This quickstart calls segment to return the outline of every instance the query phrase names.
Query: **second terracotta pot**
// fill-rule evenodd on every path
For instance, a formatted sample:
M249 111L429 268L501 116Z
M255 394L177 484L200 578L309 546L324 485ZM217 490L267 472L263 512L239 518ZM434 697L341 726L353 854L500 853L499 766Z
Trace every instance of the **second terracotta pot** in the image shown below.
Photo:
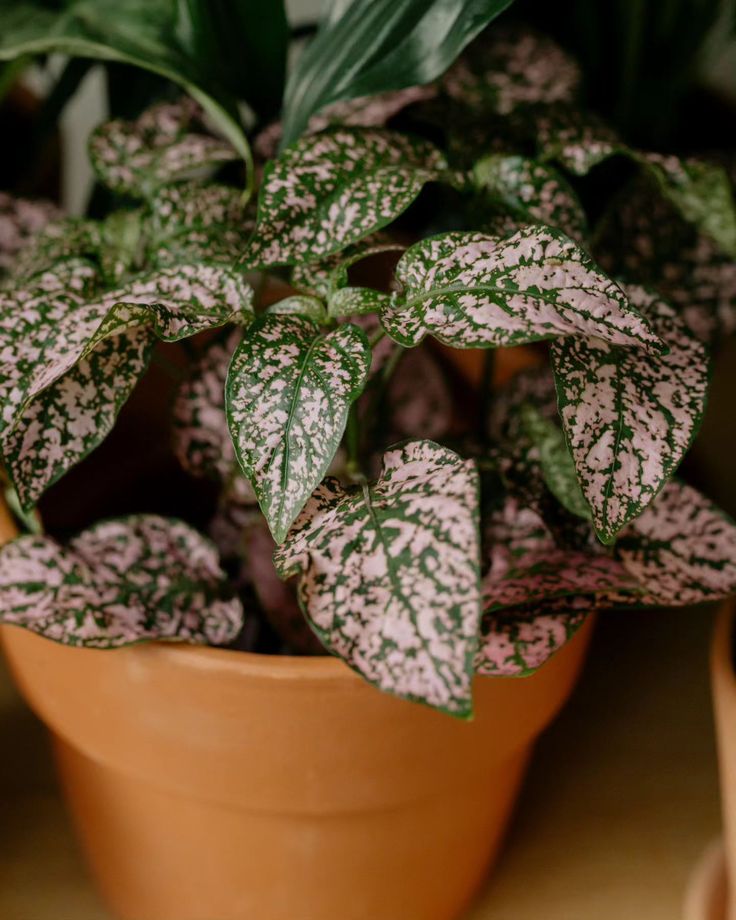
M63 785L90 865L104 897L116 915L127 920L451 920L462 915L496 856L535 738L562 706L578 675L589 636L589 626L530 679L477 679L475 720L467 723L383 694L366 684L337 659L270 657L221 650L157 644L107 652L63 647L11 626L2 629L2 643L20 689L53 734Z

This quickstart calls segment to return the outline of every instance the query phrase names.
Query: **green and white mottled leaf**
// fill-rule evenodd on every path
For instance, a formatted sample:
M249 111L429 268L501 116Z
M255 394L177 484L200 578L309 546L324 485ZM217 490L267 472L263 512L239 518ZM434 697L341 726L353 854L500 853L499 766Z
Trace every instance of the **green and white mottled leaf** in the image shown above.
M533 404L527 403L521 406L521 419L525 432L539 453L539 459L543 478L552 493L569 512L589 521L592 516L590 507L583 494L577 476L574 462L566 443L564 435L558 424L550 420Z
M93 268L74 262L77 271L75 286L52 287L63 282L50 273L46 276L52 288L11 291L0 295L0 339L3 359L0 363L0 396L3 406L0 418L0 446L7 471L25 508L31 507L47 487L99 444L111 430L115 417L147 365L155 337L173 341L234 320L247 321L252 317L252 292L241 273L222 267L202 265L182 266L137 279L126 286L89 300L83 289Z
M544 103L572 102L577 95L581 75L577 65L553 40L527 29L501 26L493 29L470 46L443 78L442 85L445 92L458 102L468 107L508 115L519 107Z
M342 439L350 406L363 389L368 375L371 354L366 335L356 325L348 324L324 333L311 319L299 316L264 315L250 327L233 355L226 387L226 405L230 429L238 459L253 488L276 541L281 542L312 492L325 475Z
M675 606L688 605L721 599L736 593L736 524L705 497L686 484L673 480L666 484L657 498L621 535L615 546L615 553L626 569L644 589L644 596L637 599L638 605ZM611 600L617 604L633 603L632 597L615 595Z
M62 215L59 209L50 201L16 198L4 191L0 191L0 272L14 272L16 260L20 252L26 248L43 228L51 222L61 219Z
M596 266L583 250L557 230L550 228L527 227L505 240L477 233L455 232L427 239L410 248L398 263L395 275L404 288L381 317L385 330L394 340L407 347L415 345L428 333L448 345L461 348L513 345L570 335L596 336L621 345L637 344L657 352L662 345L640 314L631 306L622 290Z
M231 595L213 545L185 523L152 515L142 515L102 522L78 535L65 548L49 537L34 535L23 536L0 548L0 623L20 626L63 644L96 648L114 648L146 640L184 641L202 644L226 644L236 638L245 617L240 600Z
M384 455L382 472L375 484L343 489L336 480L328 479L317 489L274 558L282 578L301 573L300 598L313 628L326 647L381 690L467 718L472 712L472 679L480 622L478 507L478 476L473 464L432 441L416 441L391 449Z
M30 282L34 275L47 271L55 272L57 263L63 260L78 258L98 261L103 247L101 225L93 221L79 218L61 218L50 222L31 238L17 255L12 266L11 283L13 287Z
M296 263L291 269L291 282L294 287L312 295L326 298L333 290L348 284L347 269L363 259L382 253L394 252L401 253L407 248L391 239L389 234L378 231L339 252L326 257L317 262Z
M602 541L609 543L624 526L643 511L674 472L692 440L704 410L709 378L708 352L669 305L644 288L630 286L625 289L669 349L665 355L652 355L639 348L620 348L598 339L561 339L551 346L561 416L584 496L592 509L594 525Z
M488 193L494 201L510 211L511 215L527 223L532 221L556 227L575 240L581 241L587 236L587 218L577 195L563 177L548 165L518 155L493 154L483 158L476 163L473 169L475 184Z
M287 297L268 306L265 313L281 315L297 315L304 316L318 323L323 324L327 318L327 313L323 301L316 297L300 294Z
M192 100L185 98L176 103L162 103L147 110L135 121L114 120L97 128L90 137L89 146L91 163L100 181L117 193L138 198L148 198L161 186L219 164L238 159L238 153L230 143L207 132L202 121L202 112Z
M369 288L347 286L334 291L328 298L328 314L332 317L346 317L374 313L380 313L382 309L390 306L391 300L388 294Z
M250 209L243 205L242 195L237 189L212 183L185 182L173 184L158 190L150 202L150 240L148 249L149 258L160 267L184 262L202 261L232 264L239 262L247 247L254 225L254 219Z
M349 246L390 223L410 205L426 183L437 179L447 167L443 155L426 141L387 131L346 127L303 138L266 165L259 197L257 225L245 260L252 265L276 265L319 260Z

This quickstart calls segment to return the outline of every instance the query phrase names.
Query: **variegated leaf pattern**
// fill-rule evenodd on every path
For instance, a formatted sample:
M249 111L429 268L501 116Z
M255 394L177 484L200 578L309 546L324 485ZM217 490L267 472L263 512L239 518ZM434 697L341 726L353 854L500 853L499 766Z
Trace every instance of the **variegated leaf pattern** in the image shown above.
M736 524L705 497L689 486L675 479L666 484L657 498L621 535L615 546L616 554L626 569L642 586L645 595L637 600L639 604L669 606L689 605L723 598L736 593ZM618 604L632 603L633 598L617 595L610 600Z
M61 280L51 272L47 276L51 290L13 291L0 296L0 339L4 349L0 372L0 397L4 401L0 422L0 444L5 464L24 507L30 507L50 484L99 444L110 430L117 413L145 368L154 336L171 341L235 319L246 321L251 318L251 291L241 273L222 267L195 264L162 271L90 300L71 286L52 288ZM75 286L87 285L90 268L81 263L69 263L76 267Z
M677 157L651 153L638 154L638 159L650 170L662 192L675 206L685 219L691 222L704 234L714 240L723 251L732 258L736 258L736 204L730 180L724 167L693 159L684 160Z
M252 265L276 265L319 260L347 247L390 223L415 199L425 184L438 178L446 167L443 155L426 141L387 131L345 127L302 138L266 166L260 191L257 223L246 261Z
M513 27L494 27L493 30L474 42L450 69L442 80L442 87L452 98L470 108L489 110L506 116L520 107L532 104L570 102L577 96L580 79L579 67L551 40L530 30Z
M704 342L712 343L736 330L736 262L721 251L715 242L684 220L671 203L655 192L649 183L638 181L627 189L627 195L607 212L599 233L601 257L609 270L631 281L651 286L676 308L691 330Z
M365 96L339 101L325 107L310 118L305 135L315 134L333 125L365 127L383 127L393 117L410 105L433 98L437 93L437 86L431 84L422 86L412 86L371 96ZM275 122L262 131L256 138L253 145L255 152L264 159L270 159L277 155L278 146L282 136L282 127L280 122Z
M595 605L594 599L582 595L536 602L529 607L511 608L504 611L485 614L482 621L480 643L475 663L476 673L482 676L503 677L524 677L530 675L545 663L576 634Z
M583 176L600 163L617 154L628 155L630 151L613 130L595 115L575 106L561 104L536 108L528 113L531 127L538 149L538 154L542 159L554 161L576 176Z
M617 348L599 339L565 339L553 343L551 349L561 416L584 495L592 509L594 524L601 540L609 543L624 526L643 511L673 473L692 440L704 410L709 378L709 362L706 350L667 303L645 289L631 285L626 289L633 302L646 314L654 329L670 349L665 355L651 355L638 348Z
M621 563L602 551L574 551L558 547L541 517L533 509L521 507L514 498L507 498L502 508L491 517L486 529L486 538L489 543L490 567L482 582L484 610L486 614L501 610L573 595L592 597L610 592L636 589L636 584Z
M214 547L185 523L148 514L99 523L75 538L65 548L47 536L24 536L0 548L0 623L19 625L63 644L99 648L113 648L151 639L224 645L236 638L245 617L240 600L231 596Z
M369 681L385 691L410 700L419 701L461 717L472 714L471 686L480 622L478 507L478 477L473 464L432 441L415 441L389 450L384 456L382 473L375 484L343 489L337 481L328 479L316 490L274 558L282 578L301 573L300 596L307 615L323 644Z
M307 317L321 324L327 320L327 313L323 301L310 295L295 294L273 303L266 308L266 312L273 314L286 315L299 315Z
M548 165L517 155L492 154L478 161L473 170L474 181L491 196L494 201L510 211L512 215L525 222L537 222L556 227L575 240L584 240L587 234L587 218L577 195L563 177Z
M274 538L281 542L312 492L326 473L342 439L350 406L364 388L370 364L370 348L365 334L352 323L324 333L311 319L299 316L265 315L259 318L246 332L232 359L226 387L226 406L231 433L239 463L253 486Z
M51 201L17 198L0 190L0 272L12 272L15 268L15 262L19 254L47 224L62 218L62 212Z
M156 265L164 266L197 260L210 262L237 263L245 251L254 226L254 217L243 204L241 193L236 189L224 185L189 182L165 186L156 193L150 203L149 256Z
M291 282L294 287L309 294L325 298L336 288L340 287L342 271L344 265L352 265L364 258L383 252L402 252L406 247L392 240L386 232L379 231L347 247L342 251L323 258L317 262L297 262L291 270Z
M521 406L521 419L525 432L538 452L542 475L551 492L568 511L584 519L591 519L591 510L584 496L578 479L574 462L566 443L564 435L556 421L550 421L533 403L527 403Z
M238 159L238 154L228 142L209 133L203 123L202 111L192 99L184 98L175 103L163 103L150 108L134 121L115 120L102 125L92 133L89 143L91 163L99 179L115 192L137 198L150 196L158 187L191 174L203 168Z
M394 340L407 347L415 345L429 332L443 343L461 348L512 345L569 335L595 336L620 345L636 344L656 352L662 347L659 340L616 283L605 275L581 248L555 229L531 226L504 240L472 232L455 232L427 239L410 248L399 262L395 273L404 290L382 314L383 327Z

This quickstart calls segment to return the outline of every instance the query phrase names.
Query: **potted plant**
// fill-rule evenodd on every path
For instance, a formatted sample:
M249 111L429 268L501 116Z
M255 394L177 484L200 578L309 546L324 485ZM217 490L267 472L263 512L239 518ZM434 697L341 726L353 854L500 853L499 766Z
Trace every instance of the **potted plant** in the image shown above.
M366 98L364 93L388 88L367 78L329 99L343 40L363 26L349 10L333 14L298 65L282 125L265 127L253 141L267 162L253 161L237 122L225 135L190 101L158 105L133 121L116 120L95 132L89 146L97 175L120 204L102 219L54 220L10 257L2 292L1 451L9 489L0 551L0 619L5 652L24 695L51 729L67 796L95 874L108 900L122 918L457 918L496 852L535 738L571 692L597 607L688 604L730 595L736 585L736 527L691 487L673 478L702 416L709 378L708 341L732 323L733 305L720 289L736 250L736 216L729 180L721 166L631 148L579 106L579 71L555 44L535 34L495 25L440 74L473 35L468 27L439 56L422 85ZM74 466L83 474L151 363L167 368L178 385L172 411L174 451L189 474L173 519L134 499L130 514L91 522L79 534L43 533L44 496L57 494ZM644 232L615 232L663 210L667 223L658 225L689 242L665 272ZM470 392L438 343L455 353L485 355L482 391ZM490 358L521 346L534 363L502 385ZM208 521L193 527L198 482L210 480ZM593 169L610 170L602 192L585 177ZM145 432L146 452L169 436L159 428ZM238 187L237 159L246 157L246 194ZM110 462L111 478L126 464L122 454ZM222 113L196 86L210 116Z

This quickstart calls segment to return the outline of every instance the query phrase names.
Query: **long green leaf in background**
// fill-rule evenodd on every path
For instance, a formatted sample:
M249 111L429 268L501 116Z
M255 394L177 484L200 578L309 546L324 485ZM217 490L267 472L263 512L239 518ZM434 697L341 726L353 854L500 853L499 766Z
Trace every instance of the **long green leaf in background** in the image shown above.
M86 58L131 64L160 75L176 83L201 104L242 156L249 160L249 148L239 120L233 98L223 91L210 85L206 71L196 59L181 46L175 34L175 10L173 0L73 0L61 6L53 7L38 0L0 0L0 61L55 52Z
M288 145L301 134L313 114L333 102L429 82L437 77L449 66L468 43L493 19L510 6L513 0L371 0L338 0L311 43L299 59L288 80L285 99L283 144Z
M182 44L205 69L206 76L211 83L222 87L237 98L246 100L264 121L274 117L279 113L284 90L289 32L289 26L282 0L177 0L177 34Z

